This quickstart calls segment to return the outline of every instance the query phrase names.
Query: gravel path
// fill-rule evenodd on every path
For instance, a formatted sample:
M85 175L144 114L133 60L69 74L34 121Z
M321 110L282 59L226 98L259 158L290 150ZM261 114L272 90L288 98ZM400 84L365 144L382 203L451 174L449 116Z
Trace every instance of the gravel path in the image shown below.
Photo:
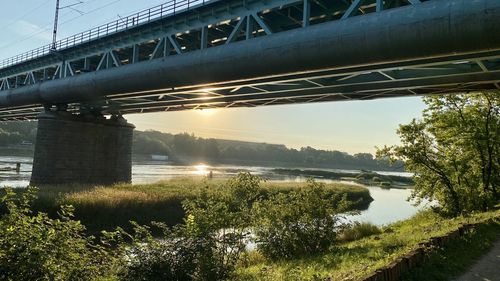
M454 281L500 281L500 238L495 243L492 249L486 255L482 257L463 275Z

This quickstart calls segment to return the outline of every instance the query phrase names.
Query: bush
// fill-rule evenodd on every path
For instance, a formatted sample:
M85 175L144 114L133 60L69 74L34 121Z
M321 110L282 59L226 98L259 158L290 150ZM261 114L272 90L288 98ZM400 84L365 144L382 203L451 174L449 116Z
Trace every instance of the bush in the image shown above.
M376 234L380 234L381 232L380 228L373 224L365 222L360 223L358 222L347 228L342 231L340 238L343 241L352 241L356 240Z
M347 210L346 198L329 194L325 189L324 185L309 179L307 187L287 194L277 194L264 201L255 202L253 210L254 216L253 228L258 249L263 255L271 259L287 259L321 252L326 250L335 243L337 231L344 226L340 223L338 214Z
M73 214L73 208L69 206L61 207L58 219L51 219L44 213L33 214L30 208L32 203L36 196L36 189L32 188L17 198L11 189L5 189L4 193L0 200L0 204L5 211L0 220L0 280L94 280L98 278L107 276L115 258L100 244L95 243L93 237L85 237L84 232L86 228L77 221L72 220Z
M193 280L196 271L197 263L197 254L203 246L203 244L193 239L177 236L162 224L156 224L164 231L164 235L161 240L153 239L148 227L143 226L133 223L135 234L132 238L133 243L121 249L125 258L128 262L122 267L118 274L120 280L128 280L132 281L139 280L149 280L153 281L158 280Z
M120 274L120 280L222 280L230 277L245 248L245 242L250 234L247 230L252 202L257 199L260 182L260 178L252 176L248 173L243 173L231 179L223 186L215 189L207 186L201 193L199 197L185 201L183 205L187 215L184 224L170 231L165 225L155 223L157 227L161 228L164 234L161 241L153 239L148 228L135 224L135 233L133 246L123 251L130 262L124 267Z

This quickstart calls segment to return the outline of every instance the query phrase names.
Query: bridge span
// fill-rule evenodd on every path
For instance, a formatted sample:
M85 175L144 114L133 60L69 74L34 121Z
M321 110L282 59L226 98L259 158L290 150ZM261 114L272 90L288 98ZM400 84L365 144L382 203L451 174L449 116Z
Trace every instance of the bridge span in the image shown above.
M48 45L4 61L0 65L0 121L40 119L32 183L72 182L113 182L130 180L130 145L133 126L125 122L123 114L215 108L247 107L284 104L355 100L500 89L500 1L481 0L176 0L59 41L55 46ZM78 153L80 168L68 162L68 153Z

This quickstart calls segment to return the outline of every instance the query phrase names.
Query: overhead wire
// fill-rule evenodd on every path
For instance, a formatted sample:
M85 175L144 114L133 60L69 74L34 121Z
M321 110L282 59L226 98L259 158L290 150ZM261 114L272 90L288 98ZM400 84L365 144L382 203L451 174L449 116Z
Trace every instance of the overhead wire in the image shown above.
M35 11L41 8L49 2L53 0L47 0L43 2L42 3L31 10L27 12L21 16L18 17L12 20L6 24L2 26L0 26L0 30L2 30L7 27L22 19L31 14Z
M0 49L2 49L13 46L30 39L36 36L45 32L50 31L51 27L53 23L49 23L44 26L38 31L18 40L13 41L12 43L1 46L0 45ZM89 11L67 20L62 22L61 24L65 24L73 21L84 16L91 14L101 9L105 8L123 0L115 0L113 1L105 4ZM86 4L97 1L95 0L92 0L85 2ZM62 16L72 13L72 11L69 11Z

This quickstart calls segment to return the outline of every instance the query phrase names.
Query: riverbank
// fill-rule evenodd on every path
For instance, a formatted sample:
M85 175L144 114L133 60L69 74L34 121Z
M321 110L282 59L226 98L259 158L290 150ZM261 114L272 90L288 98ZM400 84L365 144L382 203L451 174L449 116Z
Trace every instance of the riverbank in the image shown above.
M235 280L359 280L407 255L420 244L458 229L462 225L486 222L493 219L493 222L482 225L468 235L452 243L442 250L429 254L423 266L405 276L404 280L448 280L459 275L468 269L478 257L487 252L497 238L497 234L500 230L500 210L476 214L467 217L461 217L450 219L444 218L430 211L422 212L407 220L395 223L384 227L381 234L374 235L352 242L341 242L329 252L315 256L275 262L267 260L257 252L249 253L247 258L238 268Z
M363 185L378 186L382 188L397 188L402 189L411 188L414 183L411 177L395 175L390 175L379 173L372 171L362 170L358 172L347 172L323 170L307 169L293 169L280 168L271 170L276 174L289 175L304 177L311 177L323 179L334 180L352 181Z
M211 189L224 188L225 179L215 179L209 180L203 177L195 177L191 178L178 178L151 184L121 184L110 186L87 187L83 186L43 186L38 193L38 198L35 202L34 209L55 215L60 205L71 205L75 207L75 218L83 223L90 233L97 233L103 230L112 230L118 227L129 229L130 225L129 221L135 221L141 224L148 224L152 221L163 222L171 226L182 222L185 215L182 205L182 201L199 196L204 189ZM332 194L345 194L348 200L356 203L352 206L357 210L365 210L373 200L367 188L355 185L340 183L325 184L326 189ZM260 189L261 195L266 196L275 193L287 193L305 186L306 182L262 182ZM15 189L20 193L25 189Z

